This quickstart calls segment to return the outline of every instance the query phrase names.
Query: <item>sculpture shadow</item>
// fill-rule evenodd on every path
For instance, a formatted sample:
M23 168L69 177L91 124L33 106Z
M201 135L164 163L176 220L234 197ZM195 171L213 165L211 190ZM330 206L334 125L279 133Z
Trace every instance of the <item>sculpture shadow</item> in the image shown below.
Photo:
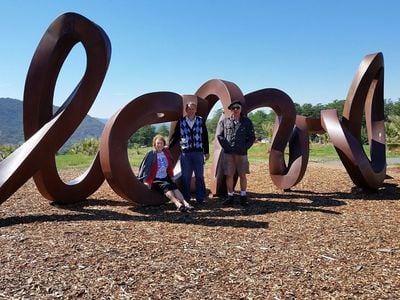
M289 193L294 194L302 194L306 196L311 200L317 200L321 198L333 199L340 199L349 201L354 200L368 200L383 201L387 200L394 201L400 200L400 189L398 185L393 183L384 183L380 189L376 190L366 190L356 186L352 187L350 192L317 192L306 190L300 190L292 189L288 190Z
M63 212L69 211L74 213L46 214L41 214L21 216L13 216L0 219L0 227L6 227L21 224L28 224L38 222L65 222L88 221L112 221L135 222L162 222L198 225L213 227L230 227L256 229L261 228L268 228L268 222L255 220L245 220L236 217L261 215L285 211L292 211L315 212L336 215L342 214L330 208L346 205L346 201L371 200L400 200L400 190L397 184L385 183L384 187L375 192L367 192L359 188L354 187L350 192L329 192L325 193L292 189L283 194L265 193L248 193L251 203L250 207L246 208L241 207L238 203L231 207L224 207L222 203L223 199L215 197L211 199L203 206L197 206L195 211L188 213L177 212L173 203L168 203L158 206L134 206L131 202L124 200L102 199L89 199L79 203L65 205L51 204ZM114 207L126 207L135 214L127 214L113 210Z
M264 215L269 213L273 213L281 211L295 211L316 212L332 214L336 215L341 213L324 208L345 205L345 201L336 200L332 198L323 196L308 196L309 202L297 202L292 200L304 199L303 195L268 194L256 193L248 193L251 203L249 207L241 207L237 198L234 205L227 207L223 206L223 198L213 198L204 206L198 206L196 210L190 213L186 214L184 218L174 219L170 219L165 212L165 208L148 206L146 207L131 207L132 211L140 213L148 218L148 221L160 221L160 215L166 214L161 217L162 221L195 224L206 226L246 227L247 228L267 228L267 223L262 221L244 220L238 219L235 217L248 216ZM291 200L287 201L289 197Z

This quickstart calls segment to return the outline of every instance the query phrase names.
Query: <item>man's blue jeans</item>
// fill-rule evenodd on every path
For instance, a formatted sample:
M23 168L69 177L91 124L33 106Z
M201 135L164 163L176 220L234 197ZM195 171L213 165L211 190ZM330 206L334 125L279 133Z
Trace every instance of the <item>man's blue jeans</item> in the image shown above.
M182 179L183 191L182 190L185 200L190 200L190 190L191 178L194 171L195 176L196 194L196 198L197 202L203 202L205 198L206 190L205 192L204 171L204 156L203 152L188 152L186 153L182 152L180 158Z

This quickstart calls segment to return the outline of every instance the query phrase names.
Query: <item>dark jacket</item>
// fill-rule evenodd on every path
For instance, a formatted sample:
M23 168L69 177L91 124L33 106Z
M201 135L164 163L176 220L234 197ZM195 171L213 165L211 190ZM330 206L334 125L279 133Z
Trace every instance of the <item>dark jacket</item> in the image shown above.
M247 155L247 151L253 144L255 140L255 135L253 125L250 119L244 116L241 116L239 121L235 121L232 117L227 117L221 120L218 125L217 130L217 138L220 144L224 151L224 153L242 155Z
M202 152L205 154L209 154L208 132L203 118L199 116L196 116L194 125L191 129L186 121L186 117L179 119L176 125L174 132L171 137L169 145L169 148L173 147L176 143L180 143L182 153L183 152Z
M138 175L138 179L143 182L151 185L156 175L157 171L157 154L156 150L150 150L145 156L140 165ZM173 161L171 153L167 149L163 149L163 151L168 161L167 173L169 177L173 178Z

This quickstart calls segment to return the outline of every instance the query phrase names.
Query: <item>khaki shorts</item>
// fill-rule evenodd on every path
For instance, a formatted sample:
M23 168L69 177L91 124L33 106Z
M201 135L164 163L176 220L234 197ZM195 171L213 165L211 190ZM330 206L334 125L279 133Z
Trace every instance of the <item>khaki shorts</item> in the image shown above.
M250 174L249 167L249 163L247 155L226 154L225 152L224 157L224 161L223 165L224 175L231 176L233 176L236 172L237 170L238 175L246 174Z

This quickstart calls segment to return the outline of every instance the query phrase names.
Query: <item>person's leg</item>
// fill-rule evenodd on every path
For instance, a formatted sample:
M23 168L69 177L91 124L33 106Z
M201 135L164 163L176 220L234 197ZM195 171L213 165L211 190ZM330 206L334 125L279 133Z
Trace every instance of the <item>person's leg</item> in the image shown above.
M226 175L226 183L228 195L233 194L234 190L233 192L233 187L234 177L229 175Z
M247 178L246 174L241 174L240 176L239 174L240 182L240 191L246 192L247 188Z
M247 175L245 174L249 174L249 164L247 156L240 156L237 161L239 177L240 179L240 204L243 206L247 206L249 205L247 197Z
M247 181L246 174L241 174L243 175L239 175L240 179L240 205L244 206L248 206L249 204L248 202L246 188L247 190Z
M171 192L173 192L175 198L179 200L184 206L186 208L189 210L193 210L195 208L191 205L185 200L183 195L179 189L175 189Z
M170 191L165 192L165 196L169 199L175 204L178 209L181 209L181 207L185 207L183 203L175 196L174 192L170 190Z
M203 203L206 195L205 183L204 178L204 156L202 152L195 152L193 153L192 154L192 160L195 177L196 195L196 199L198 203Z
M226 184L227 188L228 196L224 202L223 201L223 205L232 205L234 202L234 194L233 187L234 177L229 175L226 175Z
M185 200L188 201L191 199L190 188L191 179L193 171L193 168L190 155L192 153L182 153L180 158L181 168L182 189L182 193Z

